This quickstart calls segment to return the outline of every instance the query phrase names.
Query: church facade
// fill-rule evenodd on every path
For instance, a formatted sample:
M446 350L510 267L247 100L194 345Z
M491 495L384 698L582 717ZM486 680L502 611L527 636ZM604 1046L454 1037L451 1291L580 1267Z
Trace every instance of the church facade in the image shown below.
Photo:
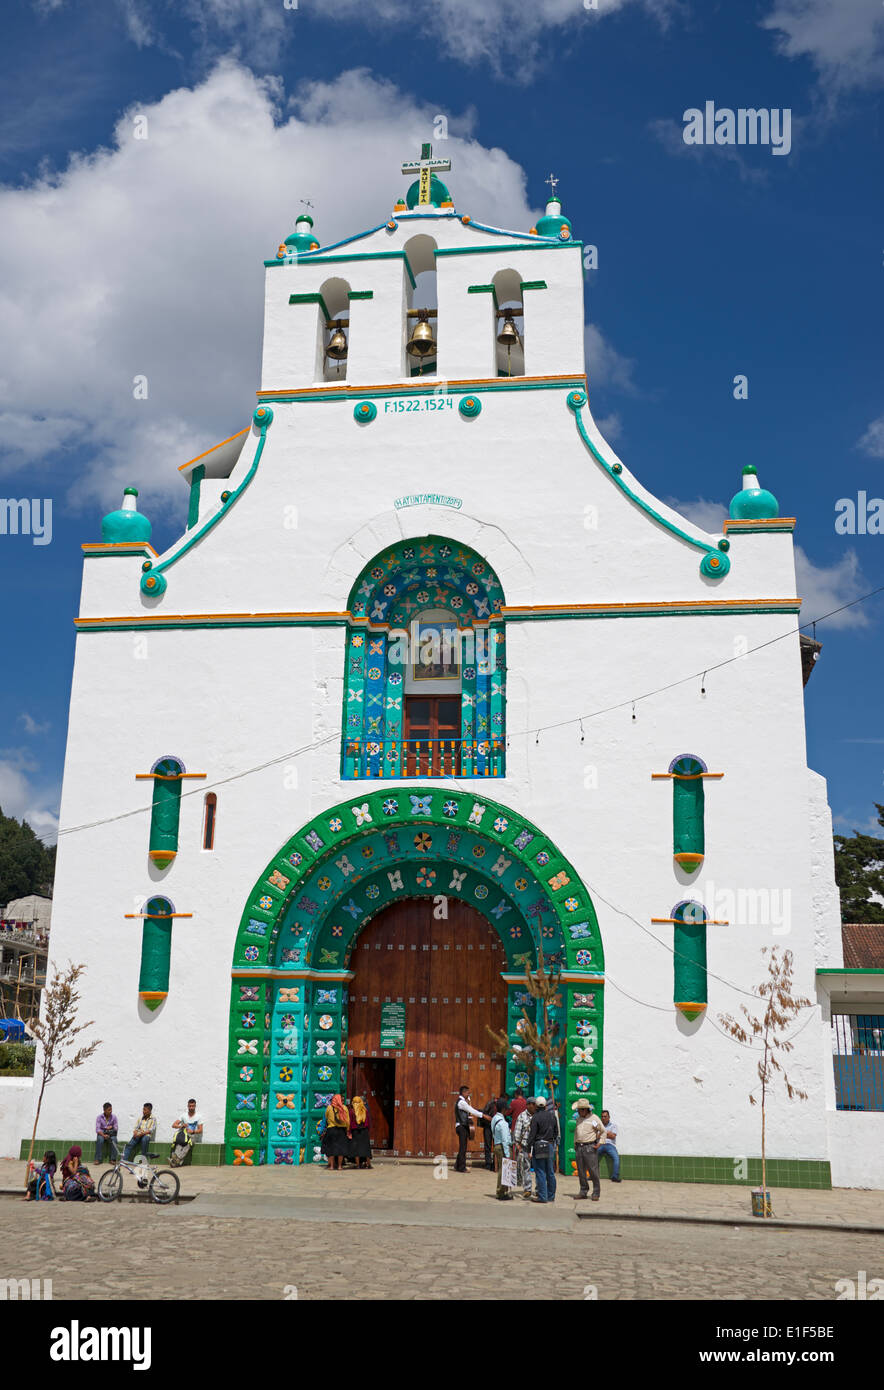
M719 533L707 534L649 493L605 440L592 416L584 363L583 249L554 193L535 229L510 232L456 207L426 147L414 183L377 227L322 247L307 216L266 263L263 360L256 404L245 429L180 469L190 495L187 530L159 555L132 490L85 553L62 809L52 957L86 962L82 1010L104 1042L91 1060L48 1091L42 1133L77 1132L108 1095L121 1115L152 1099L162 1132L191 1094L230 1164L318 1162L318 1123L332 1093L369 1092L377 1145L401 1156L453 1152L456 1088L468 1083L475 1104L506 1088L557 1094L570 1140L577 1097L612 1111L637 1174L676 1176L701 1158L730 1166L759 1152L755 1053L726 1036L717 1015L737 1012L766 974L763 946L793 951L796 992L817 999L816 970L842 963L826 784L807 767L792 528L750 466ZM826 1114L834 1108L829 1023L818 1008L796 1032L789 1074L810 1099L770 1107L767 1153L824 1186L830 1169ZM523 975L542 961L561 975L552 1017L566 1051L553 1069L515 1049L534 1008Z

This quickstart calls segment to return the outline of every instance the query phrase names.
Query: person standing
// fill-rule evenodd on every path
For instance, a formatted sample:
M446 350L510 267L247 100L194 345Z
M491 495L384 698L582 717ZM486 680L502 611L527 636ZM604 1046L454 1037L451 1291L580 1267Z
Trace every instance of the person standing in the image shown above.
M483 1131L484 1164L486 1170L494 1171L493 1142L491 1132L493 1118L497 1107L496 1100L492 1098L483 1109L482 1117L479 1121L479 1126Z
M119 1125L110 1102L105 1102L101 1113L97 1116L95 1125L96 1135L96 1145L95 1162L100 1164L103 1160L104 1149L107 1148L109 1158L113 1161L118 1155L116 1141Z
M471 1130L470 1115L481 1120L482 1112L474 1108L470 1102L469 1087L463 1084L459 1089L458 1097L455 1106L456 1132L458 1136L458 1153L455 1165L455 1171L466 1173L466 1152Z
M554 1162L558 1133L558 1120L554 1112L546 1110L546 1099L539 1095L536 1099L536 1110L531 1120L528 1135L528 1147L531 1152L537 1188L536 1195L530 1200L540 1203L554 1202L556 1194L556 1180Z
M498 1200L512 1200L512 1196L503 1183L503 1159L512 1157L512 1139L510 1129L506 1117L506 1098L502 1097L498 1102L496 1110L491 1123L491 1129L497 1168L497 1187L496 1196Z
M525 1111L527 1104L522 1088L517 1088L509 1108L509 1113L508 1118L514 1134L515 1126L520 1115Z
M575 1151L580 1189L574 1200L586 1200L588 1192L589 1181L591 1177L593 1189L591 1199L598 1202L600 1194L599 1167L599 1145L605 1134L605 1128L600 1118L591 1111L588 1099L582 1098L575 1102L574 1108L577 1113L577 1121L575 1131Z
M355 1095L348 1107L352 1140L352 1156L356 1161L358 1169L371 1168L370 1119L363 1095Z
M153 1108L151 1103L144 1103L142 1115L135 1125L131 1139L127 1144L123 1156L125 1160L131 1161L135 1153L136 1148L140 1148L141 1154L146 1158L156 1130L156 1120L153 1114Z
M599 1160L603 1155L607 1155L611 1158L613 1167L611 1180L616 1183L621 1182L620 1173L620 1157L617 1145L618 1126L612 1121L609 1111L603 1109L601 1113L601 1120L605 1130L604 1136L598 1150Z
M344 1158L349 1150L349 1142L351 1137L349 1113L340 1094L335 1094L325 1111L326 1129L324 1140L324 1151L329 1159L331 1168L337 1171L343 1168Z
M513 1139L517 1163L517 1176L524 1200L529 1200L532 1194L531 1167L531 1158L528 1149L528 1136L531 1120L536 1112L536 1101L534 1097L529 1097L526 1102L526 1107L518 1116L513 1128Z

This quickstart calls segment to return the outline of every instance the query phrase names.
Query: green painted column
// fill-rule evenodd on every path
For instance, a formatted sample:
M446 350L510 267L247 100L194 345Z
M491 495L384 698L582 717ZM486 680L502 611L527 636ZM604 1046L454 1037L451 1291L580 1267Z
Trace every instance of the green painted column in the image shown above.
M170 970L172 919L172 906L166 898L155 898L148 901L143 927L139 994L149 1009L155 1010L168 994Z
M166 865L176 857L178 846L182 765L174 759L162 759L153 772L154 783L149 845L149 856L158 865Z
M673 999L676 1007L689 1019L693 1020L707 1008L707 954L706 939L707 923L706 910L700 903L687 902L678 905L673 913L674 929L674 992Z

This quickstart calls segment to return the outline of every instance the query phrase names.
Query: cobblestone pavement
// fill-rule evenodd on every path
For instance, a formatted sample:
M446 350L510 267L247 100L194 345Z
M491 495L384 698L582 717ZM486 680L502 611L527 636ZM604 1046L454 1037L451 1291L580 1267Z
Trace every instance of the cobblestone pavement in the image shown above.
M393 1214L382 1221L350 1220L342 1188L335 1197L312 1196L302 1219L296 1218L285 1195L256 1197L261 1215L218 1215L218 1196L165 1209L143 1203L34 1205L8 1198L1 1203L2 1243L0 1278L51 1278L57 1299L73 1293L84 1299L286 1299L347 1299L490 1300L545 1296L555 1299L751 1299L833 1300L836 1281L866 1271L868 1279L884 1277L884 1236L834 1230L818 1231L741 1224L730 1227L635 1221L578 1221L568 1197L547 1208L516 1202L500 1205L485 1195L486 1175L474 1175L483 1190L459 1204L433 1202L433 1211L448 1209L450 1221L402 1225ZM536 1229L548 1217L556 1223L552 1230ZM530 1287L525 1285L526 1258L530 1258ZM518 1231L502 1230L511 1218Z

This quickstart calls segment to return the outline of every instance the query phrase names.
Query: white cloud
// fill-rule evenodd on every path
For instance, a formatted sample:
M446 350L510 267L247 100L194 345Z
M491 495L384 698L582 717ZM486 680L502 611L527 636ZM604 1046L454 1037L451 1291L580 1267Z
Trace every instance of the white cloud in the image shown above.
M623 428L621 417L618 412L614 412L609 415L597 420L596 424L603 437L610 442L614 442L622 436Z
M25 711L19 717L19 721L24 725L25 731L28 735L36 736L47 732L51 726L50 722L40 723L34 720L32 716Z
M857 443L857 447L870 456L876 458L884 458L884 414L871 422L863 435Z
M834 565L819 565L812 561L803 548L796 544L794 548L797 592L803 601L798 622L802 625L814 621L859 597L869 586L862 574L857 553L851 548ZM728 515L728 505L703 498L687 501L668 497L663 499L668 505L709 534L721 535L722 524ZM821 641L828 630L867 627L870 619L860 604L827 619L819 634Z
M29 823L39 838L51 843L57 839L59 790L57 786L47 785L39 778L31 775L38 772L38 766L26 750L13 748L0 749L0 807L4 814Z
M750 164L742 152L743 147L728 145L687 144L684 140L685 123L668 118L649 121L649 129L667 153L676 157L686 157L698 161L704 161L707 169L717 164L720 169L730 164L736 167L740 180L746 183L763 184L768 181L770 171L764 167ZM762 149L762 154L768 155L771 151ZM797 122L793 120L792 124L793 134Z
M587 323L584 332L584 342L588 383L590 388L599 387L611 389L632 395L638 394L638 388L633 378L635 362L617 351L603 334L596 324Z
M263 309L263 263L292 229L302 196L313 201L317 235L326 244L383 221L406 186L399 170L403 157L431 135L433 111L362 70L300 88L286 108L279 80L259 78L234 62L223 62L197 87L178 89L119 118L113 147L74 157L63 173L42 175L24 187L0 189L0 298L0 456L8 473L41 458L47 470L69 446L84 449L89 459L72 482L71 504L106 511L130 482L142 487L144 512L184 508L186 495L175 468L246 424L253 409ZM471 135L471 114L450 121L451 186L460 209L509 227L528 229L538 213L527 201L524 171L501 148L485 149ZM148 400L133 399L133 377L147 376ZM148 139L135 139L135 115L147 116ZM607 370L622 370L615 354Z
M775 0L772 10L762 22L762 26L776 33L778 50L790 58L806 58L812 63L826 83L836 89L873 86L884 82L884 8L875 0Z

